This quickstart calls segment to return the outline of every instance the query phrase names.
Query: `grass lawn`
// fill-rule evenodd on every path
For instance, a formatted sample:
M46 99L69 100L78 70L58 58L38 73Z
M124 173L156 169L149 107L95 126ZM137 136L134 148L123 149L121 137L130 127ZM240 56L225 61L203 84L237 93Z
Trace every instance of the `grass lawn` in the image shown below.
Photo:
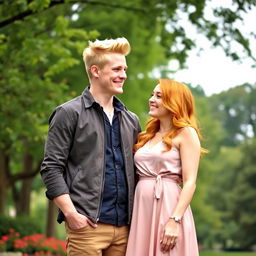
M256 256L256 253L254 252L212 252L202 251L204 252L200 252L200 256Z

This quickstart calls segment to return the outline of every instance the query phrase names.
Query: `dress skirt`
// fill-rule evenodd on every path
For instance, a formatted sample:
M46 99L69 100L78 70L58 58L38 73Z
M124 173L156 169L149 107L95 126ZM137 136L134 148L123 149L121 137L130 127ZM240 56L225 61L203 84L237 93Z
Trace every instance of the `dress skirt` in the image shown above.
M168 252L162 252L160 242L161 238L161 234L173 211L173 210L177 204L181 189L177 182L175 180L168 178L161 178L161 189L159 199L156 198L156 178L154 177L144 178L142 177L137 184L135 194L133 214L129 237L126 256L158 256L162 255L177 256L198 256L199 254L195 227L192 213L190 207L188 207L182 219L180 226L180 232L175 247Z

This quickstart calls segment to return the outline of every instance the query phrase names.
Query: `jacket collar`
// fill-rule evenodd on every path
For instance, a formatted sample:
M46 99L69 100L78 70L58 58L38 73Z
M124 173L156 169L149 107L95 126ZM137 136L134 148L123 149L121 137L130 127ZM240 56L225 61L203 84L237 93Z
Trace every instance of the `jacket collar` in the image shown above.
M97 103L96 102L93 97L89 90L90 87L88 87L90 86L86 87L82 94L82 100L83 98L85 108L90 108L93 104Z
M89 90L90 89L89 85L88 87L86 87L82 94L82 96L84 103L85 108L89 108L93 106L93 105L97 105L97 104L99 105L94 99L92 95ZM113 101L114 107L116 107L121 110L125 110L126 108L124 104L115 96L114 95Z

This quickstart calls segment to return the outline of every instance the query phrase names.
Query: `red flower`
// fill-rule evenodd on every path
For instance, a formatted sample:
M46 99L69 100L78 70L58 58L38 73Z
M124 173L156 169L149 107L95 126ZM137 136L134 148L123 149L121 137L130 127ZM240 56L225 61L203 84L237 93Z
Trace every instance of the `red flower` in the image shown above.
M21 248L21 249L26 247L28 245L26 241L19 239L20 240L15 240L14 243L14 247L17 248Z
M4 241L8 241L9 238L8 235L4 235L6 236L2 236L2 240Z
M42 234L36 234L28 236L22 237L20 239L20 234L14 231L14 229L9 229L10 233L7 235L2 236L0 240L0 246L4 246L8 243L12 247L8 248L11 249L15 251L19 251L23 252L23 256L29 256L28 252L29 253L34 252L34 255L41 256L52 256L50 255L60 256L65 255L66 251L66 243L67 242L58 240L55 238L47 238Z

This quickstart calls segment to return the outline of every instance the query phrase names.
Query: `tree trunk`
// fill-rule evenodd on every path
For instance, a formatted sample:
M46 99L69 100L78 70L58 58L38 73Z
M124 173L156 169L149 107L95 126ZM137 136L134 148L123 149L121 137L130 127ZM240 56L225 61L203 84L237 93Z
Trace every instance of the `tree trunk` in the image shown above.
M54 202L49 200L48 203L48 212L47 216L46 231L46 236L49 237L55 237L56 233L56 229L55 231L56 225L56 215L57 209L54 203Z
M12 193L16 208L16 214L19 215L26 215L28 216L30 212L30 199L32 187L33 178L28 177L30 178L21 179L22 184L21 189L17 189L15 185L16 181L12 181ZM28 175L33 172L33 159L32 157L28 152L24 153L23 162L23 168L22 172L24 175L28 174Z
M4 203L7 195L7 191L9 186L8 176L7 178L9 167L9 159L7 155L5 153L4 149L0 149L0 214L4 214Z
M21 197L19 201L20 203L20 214L27 215L31 214L30 213L30 208L31 194L33 178L27 178L22 181L22 186L20 196L21 194ZM33 160L32 156L28 153L25 153L24 160L24 162L23 173L32 173L33 171Z
M29 216L28 215L30 214L30 206L31 196L32 184L33 180L34 179L30 178L25 180L22 182L21 196L20 201L20 214Z

